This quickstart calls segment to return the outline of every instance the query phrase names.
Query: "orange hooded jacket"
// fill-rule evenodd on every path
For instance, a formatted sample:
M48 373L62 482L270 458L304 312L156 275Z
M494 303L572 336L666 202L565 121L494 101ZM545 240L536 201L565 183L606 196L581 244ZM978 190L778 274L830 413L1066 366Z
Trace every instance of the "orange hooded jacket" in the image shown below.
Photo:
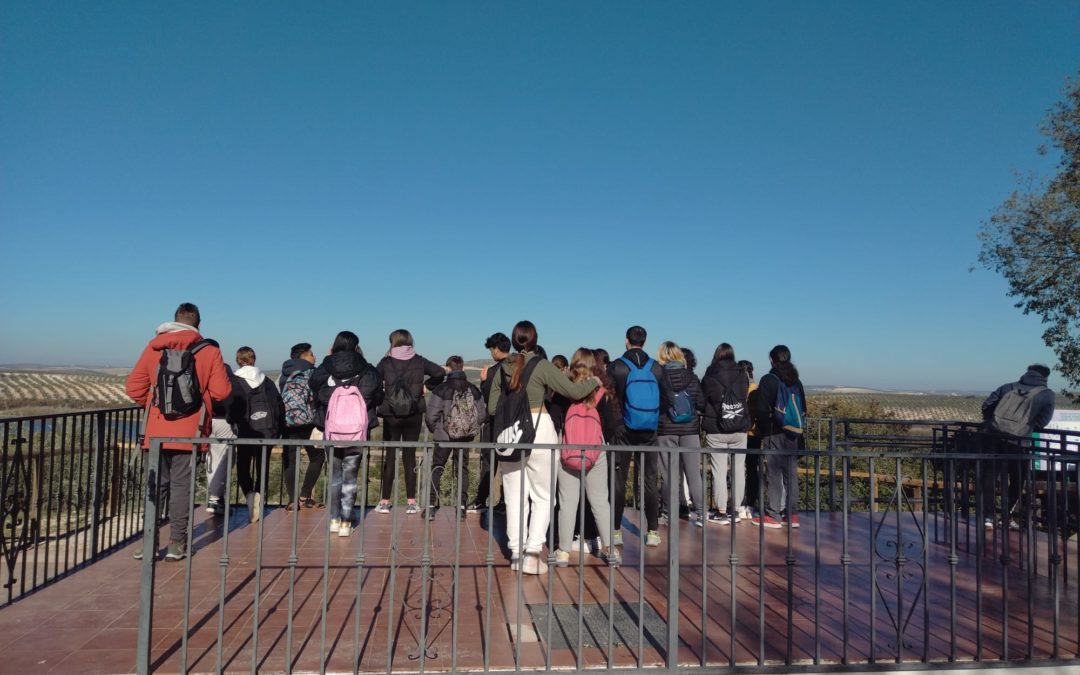
M156 406L150 406L142 448L148 449L151 437L185 437L210 436L212 420L212 401L222 401L230 396L232 385L219 348L211 345L198 351L195 357L196 374L202 392L205 409L201 434L198 428L199 413L175 420L167 420ZM198 331L190 327L173 323L160 326L157 336L147 345L127 379L125 386L127 395L145 409L152 396L152 389L156 383L161 351L165 349L186 349L202 338ZM192 451L192 444L176 443L164 443L162 449Z

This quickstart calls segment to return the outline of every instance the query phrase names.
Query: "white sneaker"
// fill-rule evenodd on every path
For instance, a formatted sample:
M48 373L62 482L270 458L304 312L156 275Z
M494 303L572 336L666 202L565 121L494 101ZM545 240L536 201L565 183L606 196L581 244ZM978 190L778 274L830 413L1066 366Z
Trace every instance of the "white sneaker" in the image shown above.
M342 521L340 524L337 532L339 537L350 537L352 528L351 522L347 521Z
M331 519L330 521L329 528L331 533L338 533L340 529L341 523L340 519Z
M546 574L548 570L547 563L541 559L540 555L535 553L527 553L522 566L522 574L535 575Z
M617 529L613 531L612 540L612 546L619 546L623 545L623 540L622 533L621 529Z

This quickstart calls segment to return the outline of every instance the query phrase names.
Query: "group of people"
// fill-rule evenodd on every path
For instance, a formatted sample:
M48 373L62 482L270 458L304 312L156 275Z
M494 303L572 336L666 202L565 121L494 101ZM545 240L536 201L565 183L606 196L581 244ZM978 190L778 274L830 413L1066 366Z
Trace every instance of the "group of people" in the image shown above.
M598 539L600 555L617 562L630 468L635 466L635 483L643 487L645 546L660 545L661 495L676 490L691 522L730 524L751 516L744 488L745 454L732 451L753 447L797 449L802 422L786 428L774 402L788 400L789 418L802 420L806 397L788 349L781 345L770 351L771 372L755 384L752 363L736 360L732 345L721 343L701 380L694 373L694 353L672 342L663 342L654 357L645 351L647 332L638 325L626 330L624 355L612 360L605 349L579 348L570 358L545 356L533 323L521 320L508 335L495 332L485 343L494 363L483 369L479 388L468 381L461 356L451 356L441 367L417 353L408 330L393 331L386 355L374 365L365 358L356 333L341 331L319 364L310 343L295 344L276 384L257 367L255 350L243 346L235 352L235 370L226 365L218 345L199 334L200 314L195 304L183 303L172 320L159 326L126 381L127 394L146 409L143 448L154 438L212 438L206 463L209 514L223 513L231 439L312 439L303 449L310 461L301 481L297 477L300 448L292 445L283 455L289 509L321 508L311 494L327 460L332 462L327 497L331 531L344 538L352 531L361 445L349 446L342 441L367 441L371 430L381 425L384 448L378 513L389 513L394 504L398 457L404 466L405 514L419 514L416 450L394 444L418 441L425 423L437 444L429 466L431 491L423 505L430 519L438 513L443 474L453 458L462 475L454 505L462 514L485 507L493 491L488 477L498 475L512 565L531 575L547 570L543 557L554 499L558 506L555 558L561 566ZM172 514L166 560L186 557L187 507L192 483L189 442L163 442L158 482ZM768 462L768 501L760 522L765 528L798 527L793 461L778 454ZM261 518L263 473L267 444L236 444L235 471L252 522ZM477 440L509 446L481 453L481 474L475 497L469 501L467 452L452 444ZM707 512L700 467L702 436L711 452L713 510ZM597 445L680 447L677 466L669 466L668 452L599 451ZM522 409L529 436L508 435L513 406ZM514 451L513 442L564 446L558 450ZM579 519L580 495L585 494L587 519Z
M283 455L289 509L321 508L311 494L328 458L331 464L327 501L331 531L342 538L351 535L362 444L376 426L382 426L381 496L374 511L388 514L394 506L398 457L404 466L405 513L435 517L441 505L440 488L450 458L462 474L454 504L461 516L485 507L493 490L488 477L499 475L512 566L527 574L544 574L551 512L557 512L554 559L561 566L599 540L598 554L617 564L630 468L643 500L645 546L659 546L661 519L672 517L660 505L675 502L691 523L729 525L748 519L766 529L798 528L796 468L806 412L806 394L788 348L779 344L769 352L770 372L755 382L752 362L737 361L733 346L721 342L699 380L693 352L670 341L660 343L654 358L646 350L647 330L634 325L625 332L625 353L613 360L605 349L580 348L570 357L547 358L531 321L517 322L509 336L495 332L485 343L494 363L483 369L479 388L468 381L461 356L450 356L441 367L417 353L409 330L393 330L386 354L374 365L365 358L356 333L341 331L319 365L309 342L294 345L275 385L256 365L256 353L248 346L236 350L234 371L225 365L218 344L199 335L199 309L187 302L176 310L174 321L160 325L127 379L127 393L147 409L143 448L154 438L268 439L267 444L236 444L235 471L253 523L262 515L263 458L274 439L307 439L308 470L297 480L300 447L290 446ZM158 481L169 502L171 528L166 560L184 558L191 482L190 443L164 442ZM1045 388L1046 367L1034 366L1018 384L993 393L983 408L989 419L1013 406L1011 389L1038 387L1033 425L1041 429L1053 409L1053 394ZM228 480L228 442L213 442L207 448L208 513L221 514ZM418 501L416 449L394 444L418 441L425 423L436 443L430 463L430 491L423 505ZM468 452L453 445L478 440L497 446L481 452L480 480L475 498L468 500ZM765 500L747 494L758 486L759 461L746 463L747 447L787 451L768 455ZM700 453L708 452L713 509L707 509ZM656 451L600 450L603 445L630 447L658 446ZM555 450L514 448L516 443L555 446ZM327 459L322 441L335 441Z

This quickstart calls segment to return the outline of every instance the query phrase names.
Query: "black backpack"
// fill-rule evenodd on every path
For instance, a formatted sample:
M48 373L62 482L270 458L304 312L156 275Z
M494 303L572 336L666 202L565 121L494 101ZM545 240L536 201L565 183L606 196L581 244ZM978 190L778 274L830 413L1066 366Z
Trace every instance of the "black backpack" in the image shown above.
M750 422L746 407L746 403L738 398L732 387L727 386L717 380L724 391L719 407L715 407L717 419L717 427L721 433L741 433L749 429Z
M520 378L520 387L515 391L508 391L508 383L501 365L498 372L501 378L501 392L493 418L493 428L497 434L495 439L496 443L525 444L534 443L536 432L527 393L527 385L533 371L541 360L540 356L534 356L525 366ZM503 461L520 461L523 451L518 448L497 447L496 452Z
M277 412L266 392L266 382L259 386L252 388L246 381L242 381L242 385L245 389L245 400L246 406L244 424L257 438L272 438L277 436L278 428Z
M152 402L167 420L175 420L187 417L201 410L203 403L201 387L197 376L195 355L206 346L219 346L214 340L203 339L196 342L184 350L170 349L162 349L157 374L157 380L153 394Z
M387 409L391 416L402 417L411 416L419 412L419 404L417 396L413 394L405 376L409 372L411 361L408 361L398 373L397 377L388 387L385 398ZM390 359L391 363L397 359ZM388 364L387 371L391 369Z

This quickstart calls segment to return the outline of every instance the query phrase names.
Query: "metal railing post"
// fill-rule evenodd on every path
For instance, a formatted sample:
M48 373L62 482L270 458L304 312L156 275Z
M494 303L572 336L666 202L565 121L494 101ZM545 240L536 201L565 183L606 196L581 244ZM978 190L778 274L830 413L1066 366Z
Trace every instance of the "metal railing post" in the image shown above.
M105 413L102 411L95 414L95 424L94 459L92 468L94 475L92 490L91 544L90 559L96 560L99 552L100 540L100 528L102 521L102 506L103 498L102 493L105 462Z
M148 675L150 671L150 661L152 641L152 627L155 569L157 548L159 477L159 466L161 443L160 439L152 439L146 463L146 494L144 504L142 559L140 583L140 608L136 659L136 670L139 675Z
M669 482L665 487L667 494L667 507L669 516L668 547L667 648L666 661L667 668L674 672L678 665L678 637L680 563L679 554L679 494L682 488L681 471L681 447L675 445L668 451ZM704 606L702 610L703 622L707 615ZM734 511L730 516L734 519Z

